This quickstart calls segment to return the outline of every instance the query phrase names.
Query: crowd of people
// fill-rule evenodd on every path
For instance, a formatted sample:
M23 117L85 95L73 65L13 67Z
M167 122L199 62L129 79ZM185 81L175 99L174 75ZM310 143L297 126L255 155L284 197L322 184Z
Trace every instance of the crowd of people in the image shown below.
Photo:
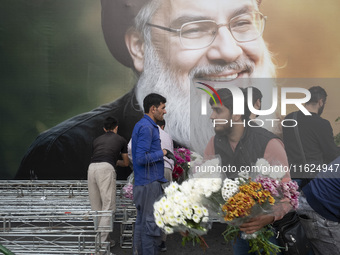
M134 177L134 203L138 212L134 230L133 254L156 254L161 250L166 251L165 236L154 222L153 204L162 193L164 184L170 181L173 167L172 140L195 151L204 149L204 156L220 155L222 165L251 165L259 158L264 158L271 164L279 163L284 166L320 166L334 169L339 162L339 151L334 142L331 124L320 116L325 106L327 94L321 87L310 87L311 99L304 105L311 115L306 116L300 111L290 114L285 118L297 120L297 128L283 128L282 138L262 127L237 125L231 126L230 122L216 125L212 136L210 119L224 119L236 122L257 118L249 110L242 114L233 114L233 96L229 89L221 89L217 91L222 103L218 104L211 98L211 115L197 124L199 129L190 130L190 87L193 78L209 81L232 81L243 78L275 78L275 66L270 53L262 36L266 18L259 10L260 0L195 1L191 0L135 0L127 4L124 0L102 0L102 24L105 40L113 56L124 65L131 68L138 78L136 86L127 94L113 102L67 120L41 134L31 146L22 161L16 177L20 179L88 179L91 206L93 210L115 210L115 182L117 172L129 165L127 141L131 140L131 155ZM338 171L327 171L316 176L297 175L287 172L282 181L296 180L302 189L298 212L315 254L337 254L340 249L340 204ZM292 209L288 205L272 214L263 214L251 219L239 228L249 235L281 218ZM239 237L233 245L234 254L249 254L249 243ZM253 90L253 107L261 109L262 94ZM103 232L101 239L114 245L108 234ZM199 137L199 143L192 145L190 136ZM161 128L166 114L166 132ZM104 134L99 123L104 123Z

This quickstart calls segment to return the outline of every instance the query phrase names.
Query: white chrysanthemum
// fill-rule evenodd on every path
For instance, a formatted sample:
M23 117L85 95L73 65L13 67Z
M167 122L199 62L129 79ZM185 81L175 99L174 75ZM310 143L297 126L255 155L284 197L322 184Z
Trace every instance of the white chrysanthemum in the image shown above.
M161 216L158 211L154 210L154 217L156 218L161 217Z
M171 182L169 186L164 189L164 193L167 195L170 195L176 192L177 191L179 186L178 183L174 182Z
M170 217L169 215L169 224L174 227L177 226L178 226L178 224L176 220L176 216L175 218L172 214Z
M192 213L192 209L187 205L188 206L182 206L181 209L183 213Z
M202 210L204 216L209 216L209 212L208 212L207 208L203 207Z
M193 181L189 179L189 180L182 183L180 187L180 189L183 195L187 196L191 194L193 191L194 183Z
M164 196L158 201L163 204L167 201L167 197Z
M220 178L213 178L212 182L211 187L212 192L216 192L220 190L222 185L222 179Z
M162 203L159 201L158 201L154 203L154 210L158 212L158 213L162 215L163 213L164 215L164 209Z
M245 182L245 179L241 177L242 178L235 178L234 181L237 185L239 185Z
M164 223L161 217L157 217L159 218L155 218L155 222L156 224L159 228L163 228L164 227Z
M208 222L209 221L209 217L203 217L202 220L202 222Z
M232 180L227 178L228 179L225 179L221 190L222 196L225 201L226 201L236 193L237 193L239 189L238 187L239 182L237 181Z
M173 194L172 198L173 196L173 201L178 204L180 204L182 199L184 196L182 192L178 191L177 191Z
M176 221L179 225L183 223L184 218L182 217L176 217Z
M170 234L174 233L174 232L173 228L166 226L164 229L166 234Z
M200 203L200 202L202 198L200 194L196 193L191 193L189 197L188 198L189 202L190 200L189 204L191 204Z
M184 214L186 218L190 220L191 218L192 220L192 212L185 212Z
M272 166L272 170L269 175L269 177L273 178L274 179L282 179L286 173L283 167L281 166Z
M172 204L171 202L167 200L163 205L164 211L166 212L171 210L173 206L173 202Z
M200 205L198 204L193 204L192 207L195 211L199 209L200 209Z
M169 218L169 214L163 214L165 215L161 215L162 219L162 221L166 224L168 224L170 220Z
M176 217L180 216L182 213L182 212L179 206L175 206L173 209L173 215Z
M192 218L194 222L199 223L201 219L197 214L194 214Z
M181 206L184 207L185 207L189 205L190 203L189 199L187 197L183 196L180 201L179 204L183 205Z
M195 209L195 214L199 216L201 218L203 215L203 211L201 207L197 207L199 208Z
M258 171L264 175L269 175L270 171L270 163L269 165L268 161L263 158L257 160L256 165L258 167Z

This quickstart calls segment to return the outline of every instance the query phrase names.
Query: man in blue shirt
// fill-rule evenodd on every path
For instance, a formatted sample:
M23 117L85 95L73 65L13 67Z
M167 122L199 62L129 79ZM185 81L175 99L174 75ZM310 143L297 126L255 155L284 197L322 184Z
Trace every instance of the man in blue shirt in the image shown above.
M144 255L151 255L158 254L158 246L160 243L161 230L156 225L153 214L153 203L163 194L161 184L167 182L164 176L164 161L163 157L168 155L168 151L161 148L159 132L156 122L162 120L166 112L165 107L166 99L158 94L152 93L144 97L143 104L145 115L134 127L132 135L132 149L133 165L135 180L133 194L134 192L134 201L137 211L137 216L135 226L133 245L133 254Z

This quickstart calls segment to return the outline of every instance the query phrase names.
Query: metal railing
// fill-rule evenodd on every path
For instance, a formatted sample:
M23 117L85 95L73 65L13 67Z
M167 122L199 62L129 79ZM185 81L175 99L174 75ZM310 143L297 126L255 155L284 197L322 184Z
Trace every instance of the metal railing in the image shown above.
M132 248L133 224L136 214L136 210L131 200L122 197L120 192L126 181L117 181L116 204L116 210L115 214L109 211L105 211L99 212L91 210L88 196L87 181L67 180L49 181L34 181L0 180L0 243L15 253L24 254L109 254L109 243L100 241L100 232L111 232L113 229L113 223L117 222L121 223L121 248ZM111 221L106 227L98 229L98 220L104 216L110 217Z

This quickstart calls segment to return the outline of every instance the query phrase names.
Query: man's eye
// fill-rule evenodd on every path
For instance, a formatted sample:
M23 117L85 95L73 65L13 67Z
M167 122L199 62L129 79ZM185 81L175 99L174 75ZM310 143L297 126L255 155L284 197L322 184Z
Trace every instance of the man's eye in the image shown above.
M195 38L204 36L210 33L213 33L211 32L212 28L211 25L203 24L190 24L192 25L187 25L183 27L181 33L182 37L189 38Z
M236 28L248 26L251 26L252 24L251 20L238 20L240 21L233 22L231 26L232 28Z

